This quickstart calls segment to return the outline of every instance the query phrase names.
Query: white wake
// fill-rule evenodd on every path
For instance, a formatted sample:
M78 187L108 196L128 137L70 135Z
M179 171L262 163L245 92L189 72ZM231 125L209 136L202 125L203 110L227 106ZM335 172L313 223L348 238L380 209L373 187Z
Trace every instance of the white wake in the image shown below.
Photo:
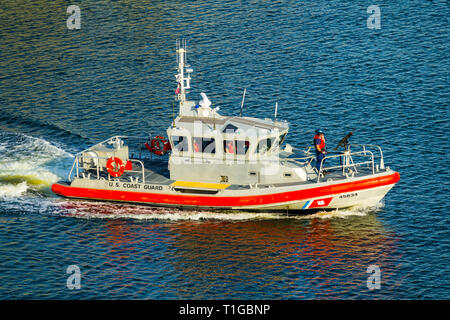
M43 139L33 137L17 133L12 133L0 132L0 197L18 197L23 195L30 191L35 191L50 187L51 184L61 179L61 174L56 172L63 169L59 167L64 159L73 158L73 155Z

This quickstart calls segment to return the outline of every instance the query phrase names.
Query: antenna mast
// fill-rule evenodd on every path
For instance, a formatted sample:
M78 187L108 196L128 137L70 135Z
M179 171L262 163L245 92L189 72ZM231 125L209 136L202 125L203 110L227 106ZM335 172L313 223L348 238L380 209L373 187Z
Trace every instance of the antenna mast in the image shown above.
M177 55L178 73L179 74L175 75L177 83L176 96L177 99L180 103L180 112L181 110L181 106L186 100L186 90L190 88L190 81L191 79L190 74L192 71L186 63L187 59L187 44L186 40L176 40ZM184 75L186 71L187 76Z

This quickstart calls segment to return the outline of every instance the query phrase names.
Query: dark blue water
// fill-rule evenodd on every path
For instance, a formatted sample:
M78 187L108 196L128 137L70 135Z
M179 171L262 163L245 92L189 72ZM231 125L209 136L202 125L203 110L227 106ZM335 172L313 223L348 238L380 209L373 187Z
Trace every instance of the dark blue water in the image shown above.
M367 29L369 1L77 1L81 9L81 30L67 30L67 1L1 1L0 8L0 299L11 299L313 299L450 299L449 262L449 124L449 3L445 1L377 1L381 11L381 29ZM51 183L66 177L75 153L100 140L116 134L143 135L164 133L171 121L173 95L175 88L175 39L186 38L191 51L187 59L194 69L190 98L197 100L204 91L222 114L238 115L243 88L247 88L245 116L272 117L276 100L279 104L278 117L289 121L291 127L287 142L301 147L308 144L316 127L326 128L327 145L334 146L347 132L354 130L353 142L382 144L387 165L401 173L401 180L378 208L364 211L350 210L297 217L176 211L137 206L68 200L55 197L49 189ZM69 290L66 285L68 265L78 265L81 271L81 289ZM381 269L381 289L367 289L367 266L375 264Z

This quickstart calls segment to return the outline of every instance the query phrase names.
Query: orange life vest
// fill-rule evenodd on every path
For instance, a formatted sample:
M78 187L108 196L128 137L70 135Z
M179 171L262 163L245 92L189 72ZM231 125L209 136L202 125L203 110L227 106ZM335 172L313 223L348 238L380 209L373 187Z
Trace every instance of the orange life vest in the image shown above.
M319 145L320 150L323 150L325 147L325 138L322 136L321 138L320 136L316 134L314 137L314 145L316 149L317 152L317 150L316 139L320 139L321 141L321 143Z

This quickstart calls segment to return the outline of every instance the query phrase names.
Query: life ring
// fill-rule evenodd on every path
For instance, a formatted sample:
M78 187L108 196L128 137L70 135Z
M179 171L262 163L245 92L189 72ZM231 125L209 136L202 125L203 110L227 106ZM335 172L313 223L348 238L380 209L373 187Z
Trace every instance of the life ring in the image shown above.
M170 144L168 140L161 136L156 136L151 140L150 145L147 142L145 145L147 149L157 155L161 156L167 153L167 151L171 150L171 148Z
M125 167L125 166L122 160L116 157L112 157L108 159L106 167L109 174L114 177L119 177L124 173Z

